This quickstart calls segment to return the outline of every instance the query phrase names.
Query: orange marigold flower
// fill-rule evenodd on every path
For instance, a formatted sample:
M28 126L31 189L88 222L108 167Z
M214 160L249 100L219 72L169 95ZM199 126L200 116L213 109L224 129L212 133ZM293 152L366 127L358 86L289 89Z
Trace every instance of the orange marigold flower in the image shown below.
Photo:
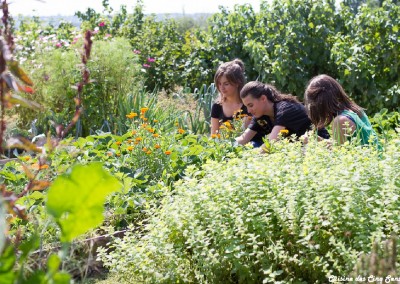
M142 115L149 109L146 107L142 107L144 108L140 108L142 109L140 110Z
M146 152L147 156L148 155L152 153L152 152L153 151L149 150L147 151Z
M142 128L146 128L148 124L146 123L145 123L141 125Z
M118 141L114 144L119 145L121 145L122 142L120 141Z
M134 144L136 145L140 143L139 141L135 141Z
M158 144L157 143L154 147L157 149L161 148L162 147Z
M156 119L154 119L153 122L156 123L159 121Z
M128 114L127 113L126 117L132 119L137 116L138 116L138 114L133 112L132 112Z
M169 150L168 150L164 152L166 155L170 155L172 152Z
M154 129L150 127L148 127L147 130L148 131L151 133L154 133L155 129Z
M144 146L142 150L145 152L149 150L145 147Z
M135 141L139 141L138 142L143 140L143 138L141 137L137 137L136 136Z
M155 132L152 136L156 138L158 138L160 135L156 133Z
M217 138L218 137L217 134L212 134L211 137L213 139Z
M132 146L128 146L127 149L129 151L131 151L135 148Z
M130 133L133 135L134 135L138 132L135 130L134 130Z
M178 130L179 135L180 134L186 133L185 132L185 130L180 128Z
M121 156L121 153L116 153L116 156L119 156L117 157Z
M21 158L25 161L28 161L32 158L29 156L25 156Z

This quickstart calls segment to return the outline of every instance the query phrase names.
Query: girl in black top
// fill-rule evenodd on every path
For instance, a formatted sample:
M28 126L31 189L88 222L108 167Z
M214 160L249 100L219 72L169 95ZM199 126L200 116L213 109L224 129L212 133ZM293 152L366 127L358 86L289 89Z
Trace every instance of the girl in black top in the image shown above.
M221 64L217 70L214 78L215 84L219 92L219 95L216 101L212 106L211 113L211 134L217 134L222 123L233 119L238 113L242 116L247 116L248 112L240 97L240 91L245 84L244 69L244 65L242 61L238 59ZM242 120L246 128L250 120L246 117Z
M294 134L297 137L304 135L306 131L311 130L312 124L307 114L304 106L293 96L280 93L274 86L255 81L246 84L241 91L240 95L249 112L253 117L248 127L242 135L235 140L239 143L243 145L247 143L257 135L263 137L269 134L268 140L276 140L280 133L285 133L285 136L290 136ZM318 130L318 135L324 138L330 138L328 133L325 128Z

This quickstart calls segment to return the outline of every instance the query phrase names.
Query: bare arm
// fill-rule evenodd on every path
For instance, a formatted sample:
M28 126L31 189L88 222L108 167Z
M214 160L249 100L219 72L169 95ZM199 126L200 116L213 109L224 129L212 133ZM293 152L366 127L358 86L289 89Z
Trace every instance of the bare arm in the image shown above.
M247 128L250 124L251 120L251 116L245 116L243 119L243 129L247 129Z
M217 134L220 126L219 121L217 118L211 118L211 134Z
M332 130L333 138L337 144L341 145L342 144L347 140L346 137L353 134L353 133L356 129L356 127L353 121L347 117L342 115L338 115L334 120L332 126Z
M286 129L286 127L279 125L275 125L272 130L269 136L269 139L270 141L277 140L279 136L281 130Z
M256 134L257 132L252 130L248 128L247 128L242 135L236 138L237 143L243 145L247 144Z

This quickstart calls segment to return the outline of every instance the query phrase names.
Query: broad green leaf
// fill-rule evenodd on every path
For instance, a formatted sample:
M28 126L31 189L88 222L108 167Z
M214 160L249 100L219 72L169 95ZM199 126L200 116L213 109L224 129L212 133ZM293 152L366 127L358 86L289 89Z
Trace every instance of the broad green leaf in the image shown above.
M53 283L56 284L67 284L71 283L71 277L68 273L64 272L57 272L53 277Z
M48 257L47 265L48 273L53 274L55 274L59 269L61 262L61 261L58 255L54 254L53 254Z
M3 252L0 256L0 284L10 284L14 283L15 276L13 270L15 262L15 257L14 248L10 245L5 248Z
M48 193L47 210L56 220L60 226L62 231L61 241L65 242L70 242L76 237L90 229L100 225L103 220L103 206L107 195L119 189L121 186L117 179L104 169L100 163L94 163L87 166L78 165L73 168L71 173L58 177L50 188Z

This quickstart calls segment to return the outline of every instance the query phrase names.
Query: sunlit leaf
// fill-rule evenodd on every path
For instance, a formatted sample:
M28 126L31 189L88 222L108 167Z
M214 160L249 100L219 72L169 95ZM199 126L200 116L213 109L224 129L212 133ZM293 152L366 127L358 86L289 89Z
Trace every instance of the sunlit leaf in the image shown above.
M19 63L18 62L13 60L8 62L8 67L11 73L27 85L32 86L33 84L32 80L28 77L26 73L19 67Z
M6 96L6 100L11 103L14 104L19 104L22 106L37 110L41 110L42 108L42 106L36 102L30 101L16 94L10 94L10 93Z
M42 181L41 181L36 180L32 181L32 188L31 186L30 190L35 191L40 191L45 189L51 185L51 182L42 180Z
M103 213L103 206L107 195L121 188L121 184L110 173L103 169L101 163L95 163L87 166L76 165L70 174L59 176L53 183L48 192L47 210L56 220L60 226L62 231L61 241L66 242L70 242L76 237L90 229L100 225L104 218Z
M22 137L11 137L11 138L7 140L7 145L6 143L7 148L13 148L22 149L29 152L30 151L32 151L38 153L42 153L42 149L38 148L36 145L26 138Z
M15 275L13 269L15 262L15 254L14 249L11 245L7 247L6 247L2 254L1 256L0 254L0 284L7 284L14 283Z

